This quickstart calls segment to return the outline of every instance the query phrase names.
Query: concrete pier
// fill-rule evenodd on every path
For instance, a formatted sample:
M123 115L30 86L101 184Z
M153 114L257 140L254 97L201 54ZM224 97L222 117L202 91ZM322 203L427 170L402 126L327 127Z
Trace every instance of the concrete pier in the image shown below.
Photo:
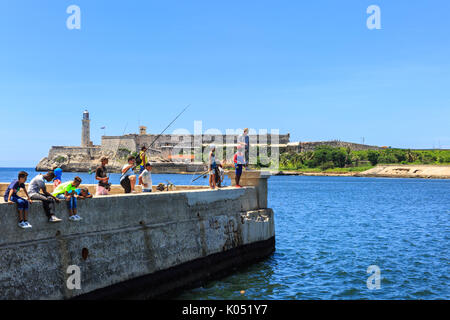
M144 299L155 298L183 288L195 286L230 272L237 267L271 255L275 248L274 213L267 205L267 176L256 177L253 173L249 185L243 188L230 187L219 190L177 186L177 191L159 192L147 194L125 194L106 196L79 201L79 215L84 219L78 223L69 221L65 205L61 202L57 207L57 215L64 220L59 223L48 223L41 204L37 201L30 205L29 220L34 228L23 230L17 227L16 205L0 204L0 299L86 299L133 298ZM72 282L74 275L71 265L80 269L80 288L73 289L67 282Z

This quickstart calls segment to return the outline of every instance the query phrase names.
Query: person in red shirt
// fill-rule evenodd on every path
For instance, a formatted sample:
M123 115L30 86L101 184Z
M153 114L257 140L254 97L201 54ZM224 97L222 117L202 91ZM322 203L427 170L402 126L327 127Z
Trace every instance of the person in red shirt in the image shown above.
M244 154L242 152L242 147L240 144L237 148L237 152L235 154L233 159L235 167L235 177L236 187L241 187L239 183L240 183L240 179L242 174L243 166L246 163L245 160Z

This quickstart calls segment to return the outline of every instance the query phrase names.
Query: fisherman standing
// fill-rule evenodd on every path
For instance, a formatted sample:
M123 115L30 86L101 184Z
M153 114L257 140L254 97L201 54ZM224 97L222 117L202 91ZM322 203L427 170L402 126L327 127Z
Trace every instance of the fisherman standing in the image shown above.
M109 161L107 157L102 157L101 160L101 164L96 170L96 174L95 179L99 181L97 188L96 195L108 195L109 193L110 188L109 177L107 176L107 172L106 165L107 165Z
M216 148L214 144L211 144L210 149L211 147L211 150L209 156L209 176L209 184L212 189L215 189L216 185L216 168L217 166L215 156L215 152Z
M245 166L247 169L249 162L249 151L250 147L249 138L248 134L249 130L248 128L245 128L243 132L243 134L238 137L238 142L240 146L244 149L245 162Z
M139 183L142 187L142 192L146 193L147 192L152 192L152 183L151 172L152 168L150 163L146 163L145 166L145 170L140 174L139 179Z
M149 163L148 157L146 153L148 149L146 146L144 146L142 147L137 160L137 164L141 166L140 167L139 173L142 174L145 169L146 164Z
M127 158L129 163L124 165L121 172L122 174L120 181L121 186L124 188L125 193L135 193L136 176L133 171L136 166L135 161L136 163L136 161L135 157L131 156Z
M241 187L240 182L240 177L241 179L243 165L245 164L245 160L244 155L242 152L242 146L240 145L238 145L236 154L234 156L233 160L235 167L235 181L236 187L240 188Z

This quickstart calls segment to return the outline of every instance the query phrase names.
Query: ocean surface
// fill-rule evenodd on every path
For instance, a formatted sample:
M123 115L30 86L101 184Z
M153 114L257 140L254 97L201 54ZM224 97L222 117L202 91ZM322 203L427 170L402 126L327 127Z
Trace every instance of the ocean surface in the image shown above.
M450 211L450 180L400 179L377 178L336 177L274 176L269 179L269 206L275 211L276 237L276 252L264 261L241 269L232 275L209 283L203 287L185 291L174 299L400 299L450 299L449 277ZM191 184L193 175L155 175L153 177L153 184L170 181L175 184ZM380 287L371 291L367 286L367 268L374 264L380 269ZM11 181L17 174L18 169L0 169L0 182ZM63 181L79 175L85 183L96 183L92 174L63 173ZM207 180L201 178L192 184L207 185ZM111 177L113 183L118 183L119 174ZM27 169L31 179L35 173L34 169Z

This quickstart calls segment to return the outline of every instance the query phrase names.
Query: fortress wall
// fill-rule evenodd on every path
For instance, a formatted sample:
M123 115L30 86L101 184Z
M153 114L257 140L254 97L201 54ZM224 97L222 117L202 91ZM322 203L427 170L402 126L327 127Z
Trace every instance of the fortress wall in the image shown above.
M129 135L121 137L105 136L102 137L102 148L109 149L113 148L117 149L117 145L122 140L122 144L129 143L123 141L129 140L136 144L135 148L139 148L144 145L149 146L159 135L148 134L146 135ZM173 146L182 143L193 146L195 137L194 135L182 135L164 134L158 138L154 145L154 147L158 148L162 146ZM210 144L216 141L223 141L223 143L227 143L227 135L218 135L204 134L202 142L204 146ZM266 134L268 135L256 137L256 143L272 143L270 134ZM285 144L289 143L290 136L288 133L283 135L278 135L279 144ZM232 135L228 139L232 141L230 142L236 145L239 135ZM250 139L255 139L253 135Z
M114 137L109 137L103 136L102 139L102 143L101 147L102 151L108 152L117 152L118 149L127 149L131 151L132 152L137 151L136 137L132 136Z

